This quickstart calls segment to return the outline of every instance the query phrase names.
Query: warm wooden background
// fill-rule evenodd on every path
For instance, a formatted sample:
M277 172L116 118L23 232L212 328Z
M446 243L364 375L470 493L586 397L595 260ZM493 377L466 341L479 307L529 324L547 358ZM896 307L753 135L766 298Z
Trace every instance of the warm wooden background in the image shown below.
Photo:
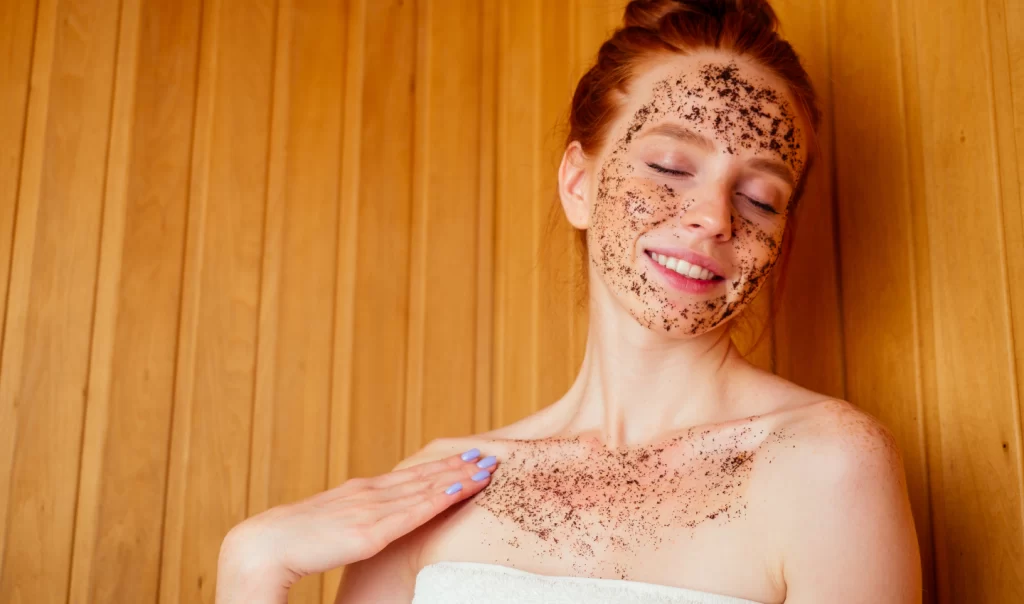
M227 529L248 515L360 475L380 473L433 437L470 433L509 422L554 400L568 385L580 358L586 318L573 310L571 234L563 225L545 237L564 118L574 82L620 13L623 0L6 0L0 3L0 408L0 602L212 602L218 545ZM903 447L924 556L927 602L1024 602L1024 532L1020 386L1024 373L1024 3L1008 0L776 0L786 30L815 79L825 109L824 158L809 188L780 314L756 361L800 383L856 402L890 425ZM303 580L292 593L294 602L331 602L338 573Z

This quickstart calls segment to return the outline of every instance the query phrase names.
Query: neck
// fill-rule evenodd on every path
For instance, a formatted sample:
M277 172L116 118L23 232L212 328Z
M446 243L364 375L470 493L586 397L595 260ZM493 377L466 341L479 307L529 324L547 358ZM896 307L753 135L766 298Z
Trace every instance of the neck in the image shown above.
M736 369L747 364L732 343L724 325L698 336L682 339L669 337L642 326L616 303L603 304L592 298L587 343L583 363L574 384L560 402L569 420L561 431L568 434L591 433L609 447L636 446L656 441L669 433L690 427L721 422L738 417L739 410L733 409L729 393L730 377L736 374Z

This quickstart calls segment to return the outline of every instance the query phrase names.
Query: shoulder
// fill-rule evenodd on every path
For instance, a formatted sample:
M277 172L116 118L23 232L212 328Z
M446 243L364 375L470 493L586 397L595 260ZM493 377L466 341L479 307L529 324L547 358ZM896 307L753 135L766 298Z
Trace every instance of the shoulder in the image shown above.
M796 471L815 478L815 485L820 486L834 482L843 483L866 474L880 478L886 478L903 482L903 460L897 442L888 428L871 415L848 402L836 399L826 399L788 411L780 421L777 431L781 438L773 447L776 454L785 458L779 469Z
M551 431L552 420L557 412L555 405L551 405L508 425L485 432L463 436L435 438L424 445L420 450L401 461L394 469L399 469L420 463L428 462L475 448L480 450L482 456L507 454L524 442L542 439Z
M916 535L908 498L902 456L892 433L875 418L846 401L829 399L786 412L776 431L778 437L766 446L765 455L772 461L765 477L769 484L782 485L771 490L771 515L777 522L781 573L793 602L826 601L857 594L866 601L911 602L920 597L919 558Z
M798 519L808 514L840 513L854 505L856 501L872 497L897 499L905 494L906 489L902 455L892 433L875 418L846 401L827 399L788 411L779 420L774 431L775 436L764 448L763 455L771 462L765 472L772 483L787 485L774 498L780 508L774 511L780 517Z
M404 459L395 466L394 470L429 462L465 452L475 448L479 450L482 457L489 455L500 455L507 452L510 448L510 441L500 437L495 431L465 436L436 438L428 442L416 452Z

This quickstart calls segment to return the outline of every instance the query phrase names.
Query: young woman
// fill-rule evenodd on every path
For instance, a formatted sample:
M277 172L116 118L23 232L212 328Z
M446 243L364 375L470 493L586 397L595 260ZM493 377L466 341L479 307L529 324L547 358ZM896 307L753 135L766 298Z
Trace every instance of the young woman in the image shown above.
M776 34L776 16L764 0L635 0L626 9L624 27L602 46L596 65L581 79L573 99L568 140L558 177L562 207L569 222L584 235L588 259L590 322L584 361L574 384L560 400L517 423L481 435L435 441L387 475L354 480L302 502L269 510L242 523L223 542L217 600L286 602L288 586L301 576L348 564L337 602L493 603L530 602L912 603L921 601L919 554L899 453L888 431L852 405L800 387L747 363L730 342L729 327L762 287L778 260L813 154L819 115L812 87L792 48Z

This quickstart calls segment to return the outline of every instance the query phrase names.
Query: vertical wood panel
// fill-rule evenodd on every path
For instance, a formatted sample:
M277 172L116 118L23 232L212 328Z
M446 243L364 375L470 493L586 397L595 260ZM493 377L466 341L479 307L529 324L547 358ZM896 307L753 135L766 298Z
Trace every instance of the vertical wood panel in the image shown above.
M0 277L0 400L0 573L3 569L7 542L6 533L10 504L11 473L17 441L17 389L20 384L32 256L34 252L34 232L38 202L50 74L52 59L55 6L49 2L41 6L7 3L0 10L4 56L8 58L2 64L4 106L12 108L0 116L1 140L18 141L17 145L5 145L0 152L0 177L6 186L0 187ZM16 231L16 217L20 218L20 228Z
M374 1L366 4L362 121L356 124L361 138L362 159L359 168L358 217L356 251L352 385L349 471L352 476L370 476L388 471L402 458L409 301L409 268L414 112L419 93L413 94L416 54L416 4L399 0Z
M24 151L35 20L38 3L32 0L0 3L0 66L0 106L7 108L0 116L0 140L5 142L0 148L0 206L0 351L3 351L4 333L3 319L5 315L10 271L19 178ZM3 539L0 531L0 552L3 548Z
M539 162L537 99L538 89L540 12L542 7L538 0L525 0L513 3L506 0L501 5L499 40L498 147L495 219L495 316L494 421L497 427L518 420L537 409L537 286L535 269L537 241L534 197L538 192L536 167Z
M573 39L566 31L573 18L571 2L546 2L541 5L539 49L539 87L537 100L538 154L534 167L536 188L533 197L535 223L533 227L539 238L538 257L534 270L537 277L538 296L537 367L536 408L542 408L560 398L572 383L579 367L574 358L572 317L575 307L573 280L574 230L563 217L558 190L557 173L564 149L563 145L570 102L578 78L574 79L574 61L566 59L574 56ZM552 211L561 219L551 228Z
M477 267L476 346L474 432L485 432L493 427L494 382L493 375L495 314L494 310L495 240L496 160L497 155L496 132L498 81L498 34L499 0L482 0L481 29L480 159L480 177L477 237Z
M191 124L199 9L196 3L173 12L137 2L123 3L112 130L98 282L71 585L69 601L155 601L157 589L173 375L181 270L189 145L188 134ZM125 496L126 484L131 486L131 496ZM102 571L118 567L119 573Z
M53 44L52 70L46 91L52 98L38 109L44 112L45 129L30 122L29 135L39 138L43 146L26 151L27 170L23 175L15 252L18 259L13 271L7 322L12 332L5 342L3 373L5 380L0 419L16 422L17 446L10 464L9 492L0 495L6 518L6 545L0 571L0 600L8 602L58 601L67 597L87 378L107 152L110 133L110 111L119 15L118 3L83 0L43 8L39 26L55 27L51 43L48 32L40 34L41 44ZM41 70L48 71L49 48L39 53Z
M905 127L899 40L899 22L890 0L878 0L853 7L842 2L830 2L834 99L836 178L841 247L847 393L851 400L880 419L893 433L902 450L922 555L926 601L935 601L933 586L925 429L919 367L923 360L918 353L918 309L914 292L928 283L919 281L920 268L915 263L915 246L923 240L915 234L911 208L907 131ZM881 42L864 47L864 35L878 30L880 22L891 24ZM872 120L863 119L864 107L871 107Z
M1016 361L1011 371L1015 379L1011 384L1012 399L1011 406L1015 409L1014 418L1019 418L1014 436L1015 447L1004 446L1005 456L1016 456L1017 488L1022 506L1024 506L1024 411L1021 401L1021 391L1024 384L1024 281L1018 277L1024 272L1024 225L1024 194L1021 189L1024 160L1024 65L1024 9L1019 2L1008 5L1003 2L988 1L986 5L988 21L987 36L992 57L993 133L996 139L996 164L999 170L1000 202L1002 212L1003 236L1002 245L1006 274L1003 278L1006 282L1012 330L1013 356Z
M182 322L183 351L178 362L181 413L176 410L169 490L176 495L168 503L169 518L162 593L164 601L213 601L216 563L220 542L229 529L246 516L257 322L269 130L275 10L272 1L226 0L210 6L209 24L203 31L204 56L201 65L199 102L203 116L197 123L194 178L189 238L186 278L187 319Z
M947 581L950 601L1006 602L1024 600L1024 533L1022 527L1018 456L1005 454L1003 445L1016 447L1019 417L1014 408L1015 383L1005 259L1002 248L1002 217L993 112L991 58L986 40L986 16L979 2L960 0L937 12L925 3L914 3L915 41L921 104L922 141L933 299L938 413L941 431L930 438L940 438L942 483L934 496L943 500L934 513L942 515L943 534L936 533L936 548L947 550L935 572L939 581Z
M420 1L415 166L415 181L411 251L409 366L407 397L406 454L410 454L432 438L473 433L475 404L474 364L477 357L476 323L478 279L490 269L478 257L479 199L481 176L481 104L483 80L480 26L484 6L477 0Z
M340 157L342 70L337 62L345 46L343 4L325 0L291 0L280 3L278 14L267 216L260 309L259 349L248 509L249 515L326 489L331 367L331 330L335 285L338 173ZM321 575L301 579L291 590L290 602L313 602L322 598Z
M328 487L339 485L351 476L351 406L355 348L354 333L359 204L358 199L361 181L363 83L365 67L366 0L347 0L343 10L346 37L343 54L339 56L339 67L344 75L341 106L342 126L340 146L338 206L339 213L335 241L335 286L331 341L330 429L328 447ZM322 582L321 603L333 604L344 569L340 568L326 573Z

